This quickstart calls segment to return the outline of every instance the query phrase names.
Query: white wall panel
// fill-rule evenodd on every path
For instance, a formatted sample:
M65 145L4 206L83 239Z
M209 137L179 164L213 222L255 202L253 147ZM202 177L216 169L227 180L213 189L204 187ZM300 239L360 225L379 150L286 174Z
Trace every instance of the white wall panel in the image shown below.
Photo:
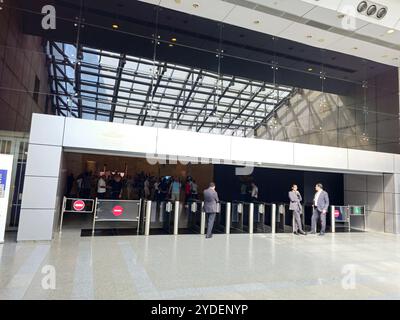
M58 178L50 177L40 177L26 176L24 184L22 204L20 207L30 209L55 209L56 197L58 182Z
M199 133L178 130L162 129L158 129L157 148L157 154L164 155L171 155L193 157L198 157L230 160L230 149L231 137L213 134Z
M400 173L400 155L395 154L394 157L394 172L396 173Z
M294 144L294 164L297 165L302 166L319 168L340 169L347 170L347 149L311 145L303 144Z
M348 152L349 169L352 170L359 171L378 172L385 173L389 173L394 171L394 161L393 154L386 153L382 153L370 151L357 150L349 149Z
M61 146L62 144L64 128L65 117L54 116L41 114L32 114L32 120L30 138L29 142L35 144L40 144Z
M240 161L252 162L256 163L259 162L263 164L270 164L293 165L293 143L275 141L259 139L253 139L233 137L231 147L231 160Z
M45 176L58 177L60 168L60 164L62 149L62 147L30 144L29 146L28 153L26 171L26 175L31 176Z
M30 240L51 240L52 238L53 230L54 210L49 210L25 209L21 209L21 216L23 216L23 219L21 219L19 224L17 240L19 241Z
M381 212L377 212L369 211L367 213L367 230L369 230L379 232L384 232L385 222L385 214Z
M149 127L90 120L68 118L66 120L64 140L64 147L89 149L127 152L138 153L147 153L154 154L156 150L157 129Z

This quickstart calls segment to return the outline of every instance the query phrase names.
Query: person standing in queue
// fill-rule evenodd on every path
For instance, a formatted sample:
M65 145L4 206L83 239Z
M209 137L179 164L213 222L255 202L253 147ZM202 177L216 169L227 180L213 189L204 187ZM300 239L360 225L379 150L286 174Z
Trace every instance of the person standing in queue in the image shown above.
M313 206L312 224L311 229L311 234L316 234L316 229L317 223L320 218L321 221L321 229L319 235L323 236L325 234L326 224L326 216L329 206L329 197L327 192L323 190L323 185L319 182L315 187L316 192L314 197Z
M301 217L302 209L301 200L302 202L302 197L299 191L298 190L298 186L295 184L292 185L292 190L288 192L290 202L289 209L290 210L291 210L294 217L294 234L296 235L303 234L301 235L306 235L302 228Z
M250 195L250 201L252 202L256 202L258 199L258 188L256 184L254 183L256 182L252 182L251 184Z
M215 189L215 183L211 182L208 189L204 190L204 210L206 214L208 223L207 226L207 231L206 238L211 238L212 236L212 231L214 224L215 218L218 211L218 205L219 201L218 194Z

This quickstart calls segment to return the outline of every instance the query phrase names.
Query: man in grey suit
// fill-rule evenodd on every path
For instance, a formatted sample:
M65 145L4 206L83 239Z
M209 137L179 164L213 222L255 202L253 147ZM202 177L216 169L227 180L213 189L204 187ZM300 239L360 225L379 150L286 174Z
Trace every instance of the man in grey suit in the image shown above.
M311 234L315 234L316 232L317 221L320 219L321 221L321 230L319 235L323 236L325 234L326 224L326 216L329 206L329 197L327 192L323 190L323 185L319 182L315 187L316 192L314 197L313 204L313 212L312 219Z
M219 200L217 192L215 190L215 183L211 182L208 189L204 190L204 210L207 216L208 223L207 228L207 233L206 238L211 238L212 236L212 231L215 219L216 214L218 211L218 204Z
M298 187L296 184L292 184L292 190L288 192L290 202L289 209L290 210L291 210L294 217L294 234L296 235L303 234L301 235L306 235L302 228L301 219L302 207L301 205L302 197L299 191L298 192Z

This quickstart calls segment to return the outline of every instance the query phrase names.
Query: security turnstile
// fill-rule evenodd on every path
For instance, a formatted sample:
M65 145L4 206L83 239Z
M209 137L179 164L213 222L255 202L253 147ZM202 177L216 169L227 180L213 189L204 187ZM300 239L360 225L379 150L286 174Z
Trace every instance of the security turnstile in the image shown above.
M180 206L178 201L173 202L171 201L146 201L145 209L144 226L145 224L143 235L161 234L178 234L179 210Z
M204 234L205 232L206 217L203 208L203 202L194 199L189 201L184 205L184 209L187 223L186 227L182 227L179 229L179 233L194 234Z
M268 203L258 202L254 203L253 226L253 233L270 233L274 232L273 223L273 215L277 213L275 213L276 207L274 204Z
M279 233L289 233L293 232L293 219L292 214L289 209L289 205L287 204L282 204L282 203L277 205L277 209L276 228L276 232Z

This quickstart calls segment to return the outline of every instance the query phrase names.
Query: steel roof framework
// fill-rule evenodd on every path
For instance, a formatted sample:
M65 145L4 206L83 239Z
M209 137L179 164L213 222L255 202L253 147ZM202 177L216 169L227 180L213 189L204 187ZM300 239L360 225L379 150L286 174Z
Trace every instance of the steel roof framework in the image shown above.
M49 70L50 75L53 107L59 115L106 121L222 134L240 136L246 136L265 123L276 107L280 106L295 92L295 88L237 77L179 65L80 46L78 51L72 44L48 42L46 49L51 66Z

